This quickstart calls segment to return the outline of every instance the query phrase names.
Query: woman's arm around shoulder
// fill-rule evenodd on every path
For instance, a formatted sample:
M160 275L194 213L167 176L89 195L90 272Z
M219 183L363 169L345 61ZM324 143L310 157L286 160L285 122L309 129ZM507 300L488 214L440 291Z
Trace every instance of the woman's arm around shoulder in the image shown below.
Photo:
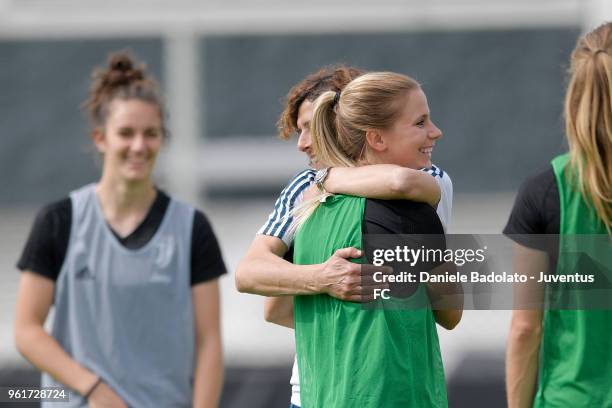
M440 187L434 178L427 172L389 164L380 164L351 168L345 167L331 168L323 186L329 192L339 194L346 194L379 199L405 199L427 203L433 206L437 205L440 200Z

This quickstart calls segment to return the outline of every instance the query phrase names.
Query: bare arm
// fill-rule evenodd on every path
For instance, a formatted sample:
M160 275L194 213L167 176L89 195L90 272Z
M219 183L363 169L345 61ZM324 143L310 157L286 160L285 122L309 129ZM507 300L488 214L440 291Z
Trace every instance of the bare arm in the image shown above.
M210 281L195 285L192 289L192 297L196 337L196 362L194 382L193 406L199 408L213 408L218 406L223 380L223 359L221 339L219 293L218 280Z
M527 310L517 310L513 311L507 346L506 361L506 385L509 408L526 408L532 406L537 383L539 356L542 332L542 323L543 313L541 309ZM542 271L546 272L548 268L548 257L545 252L529 248L515 243L514 268L516 272L536 276ZM534 296L541 300L544 291L543 286L530 284L521 286L515 293L515 299L518 303L518 307L529 304L537 305L539 301Z
M40 370L48 373L58 381L82 395L91 390L98 380L97 375L81 365L70 356L53 337L46 332L43 326L53 300L55 283L49 279L28 271L22 273L17 299L16 316L14 325L15 341L19 352L35 366ZM116 407L127 407L118 395L104 383L99 383L89 398L90 406L95 407L111 406Z
M266 321L289 328L294 328L294 319L293 296L282 296L278 297L269 297L265 299L264 310L264 316Z
M303 295L325 293L343 300L359 301L361 299L360 290L361 281L360 266L347 260L349 258L357 258L361 256L361 252L354 248L346 248L338 250L325 263L312 265L296 265L281 258L287 249L284 243L279 238L268 236L258 235L254 240L236 271L236 287L241 292L270 296L291 295Z
M339 194L347 194L377 199L405 199L427 203L434 206L439 202L441 194L439 185L431 175L422 171L389 164L378 164L351 168L345 167L331 168L323 186L329 192Z
M435 319L438 324L448 330L454 329L458 324L462 318L463 306L463 291L460 283L427 283L427 290L431 301ZM456 270L454 263L445 263L433 269L430 273L434 275L438 274L442 274L446 271L452 272Z

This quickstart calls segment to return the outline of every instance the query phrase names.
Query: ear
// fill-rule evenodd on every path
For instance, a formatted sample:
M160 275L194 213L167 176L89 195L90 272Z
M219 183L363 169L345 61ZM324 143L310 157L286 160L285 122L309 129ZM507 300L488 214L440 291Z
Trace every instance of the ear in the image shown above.
M92 130L91 137L93 142L99 152L103 154L105 151L106 146L105 139L104 129L100 127L97 127Z
M377 152L381 152L386 151L388 147L386 141L386 139L379 130L366 130L366 142L370 148Z

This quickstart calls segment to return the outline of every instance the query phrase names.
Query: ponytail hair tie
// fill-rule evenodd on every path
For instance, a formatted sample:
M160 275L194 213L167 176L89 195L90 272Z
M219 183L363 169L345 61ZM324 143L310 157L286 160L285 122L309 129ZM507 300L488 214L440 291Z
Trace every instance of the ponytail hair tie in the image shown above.
M336 91L335 96L333 102L334 105L337 105L339 101L341 93L340 91Z

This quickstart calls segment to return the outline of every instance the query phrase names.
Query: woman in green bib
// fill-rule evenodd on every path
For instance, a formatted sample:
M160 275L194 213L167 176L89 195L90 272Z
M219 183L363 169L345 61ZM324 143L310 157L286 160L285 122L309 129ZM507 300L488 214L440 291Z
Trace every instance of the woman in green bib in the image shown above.
M504 232L516 242L515 268L528 273L543 271L558 275L585 271L572 267L568 268L567 255L574 251L574 245L581 244L588 238L607 242L607 249L589 253L592 259L608 268L612 265L612 252L609 239L612 228L612 23L606 23L582 37L571 55L570 79L565 100L566 137L569 143L569 152L553 159L549 168L523 184ZM507 387L509 407L612 407L612 312L602 304L595 304L597 292L572 291L561 288L556 294L570 301L540 310L515 310L512 317L507 354ZM558 236L558 245L543 247L524 234L553 234ZM590 236L576 238L577 234Z
M457 325L462 311L432 311L425 285L417 284L399 291L402 296L390 298L391 307L365 307L361 304L343 301L326 295L295 296L294 311L297 355L301 385L302 408L319 408L444 407L448 406L443 368L436 329L436 322L449 329ZM417 82L407 76L388 72L366 74L350 82L341 93L325 92L317 99L311 123L312 143L317 160L325 166L353 166L388 163L417 169L431 166L431 155L435 144L442 134L432 121L425 95ZM366 257L354 261L360 263L372 263L372 257L362 241L364 234L436 234L438 242L444 245L444 231L434 209L426 204L407 201L387 201L340 195L316 194L311 191L306 194L304 206L296 212L294 262L300 264L321 263L339 248L352 247L365 250ZM324 168L317 173L316 182L321 189L327 172ZM429 270L437 265L421 265Z

